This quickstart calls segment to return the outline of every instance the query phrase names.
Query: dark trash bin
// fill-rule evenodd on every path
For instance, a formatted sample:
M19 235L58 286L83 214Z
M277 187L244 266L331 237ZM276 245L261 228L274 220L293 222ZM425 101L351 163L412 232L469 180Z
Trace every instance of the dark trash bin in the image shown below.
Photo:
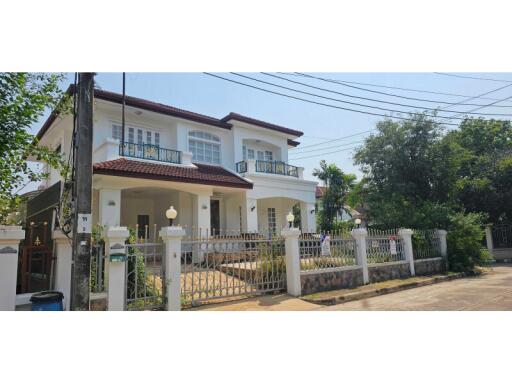
M64 295L60 292L56 291L44 291L37 293L33 294L30 299L32 311L63 311L63 299Z

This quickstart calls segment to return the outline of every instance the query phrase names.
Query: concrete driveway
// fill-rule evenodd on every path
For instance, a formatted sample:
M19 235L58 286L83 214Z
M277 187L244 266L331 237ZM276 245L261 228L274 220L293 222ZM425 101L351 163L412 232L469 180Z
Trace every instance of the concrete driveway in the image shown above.
M319 308L321 310L332 310L336 311L349 310L512 310L512 264L495 265L490 272L478 277L458 279L429 286L421 287L385 295L337 305Z

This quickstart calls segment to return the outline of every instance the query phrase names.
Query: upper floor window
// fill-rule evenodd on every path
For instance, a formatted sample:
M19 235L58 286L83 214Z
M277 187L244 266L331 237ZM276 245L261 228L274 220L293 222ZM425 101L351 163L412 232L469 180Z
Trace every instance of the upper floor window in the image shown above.
M112 138L115 139L120 140L121 142L122 132L122 127L121 125L113 124L112 127Z
M193 160L203 162L216 164L220 164L220 139L219 137L209 133L200 131L190 131L189 134L189 149L193 156Z

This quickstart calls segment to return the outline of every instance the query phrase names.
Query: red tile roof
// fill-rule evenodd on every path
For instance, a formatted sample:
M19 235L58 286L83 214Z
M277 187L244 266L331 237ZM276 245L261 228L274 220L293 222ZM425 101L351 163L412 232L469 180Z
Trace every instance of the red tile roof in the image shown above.
M239 188L252 189L253 185L241 177L234 174L219 166L196 164L197 168L193 168L180 166L131 160L124 158L93 164L93 174L102 174L114 176L173 181L178 182Z
M303 136L302 132L289 129L284 127L254 119L234 113L232 113L221 119L188 111L164 104L153 102L145 99L127 96L125 98L126 105L137 108L193 121L226 129L231 129L233 125L227 122L232 119L245 122L287 134L297 136ZM94 89L94 96L95 98L120 104L122 103L122 94L98 89ZM58 113L52 112L39 131L36 136L40 140L58 116ZM73 94L74 86L70 85L66 91L67 94Z
M232 112L220 120L226 122L233 120L239 121L258 126L269 129L296 136L298 137L303 135L303 132L294 130L284 127L259 120L255 119Z

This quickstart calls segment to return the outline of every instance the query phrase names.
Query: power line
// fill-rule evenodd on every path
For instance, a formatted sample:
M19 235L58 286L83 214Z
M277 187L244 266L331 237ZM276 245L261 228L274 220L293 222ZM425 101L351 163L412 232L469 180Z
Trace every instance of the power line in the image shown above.
M357 146L353 146L355 147L345 148L347 149L338 150L330 152L320 154L301 157L290 159L290 161L293 161L303 159L318 157L332 154L346 151L358 148Z
M506 101L507 100L512 99L512 96L509 96L505 98L494 102L489 104L485 106L479 107L467 112L462 112L457 115L458 114L453 115L452 118L456 118L456 116L458 116L466 114L471 112L477 110L487 107L491 106L496 103L498 103L502 101ZM510 85L512 85L511 83Z
M276 78L311 88L317 89L323 91L341 95L343 96L361 99L376 102L395 105L412 108L435 111L439 110L439 108L433 108L425 107L414 105L404 104L387 101L385 101L359 96L347 94L320 87L318 87L300 82L288 79L275 75L268 73L261 72L265 75ZM491 115L504 116L512 116L511 114L476 113L476 115ZM254 80L259 81L261 80L253 79L248 76L241 75L234 73L236 75L248 78ZM355 104L368 107L382 109L374 106L369 106L364 104ZM458 113L461 111L445 110L443 112L449 112ZM347 102L337 99L332 99L341 102ZM494 92L497 90L488 92L489 93ZM324 97L316 95L314 96L320 97ZM512 85L512 84L505 86L506 87Z
M321 143L319 143L303 146L297 149L293 148L294 152L306 148L318 146L332 142L339 141L343 140L344 139L352 137L371 132L376 130L378 128L374 128L369 130L364 131L354 134L341 137L340 138L330 139Z
M512 83L506 85L492 90L484 93L478 96L472 97L464 100L459 103L453 103L448 106L450 106L460 104L461 106L463 102L471 100L479 97L480 96L489 95L487 94L493 93L508 87L512 86ZM478 110L495 104L502 101L504 101L507 99L502 99L486 105L482 105L475 109L473 110ZM470 112L458 112L457 113L467 114ZM440 107L439 110L442 110L447 107Z
M363 142L366 140L358 140L360 141L356 141L348 143L333 145L335 146L324 147L316 149L302 151L301 152L300 147L298 152L296 151L293 152L294 155L297 154L301 155L305 153L315 152L319 151L332 149L335 148L342 148L345 146L354 144L358 144Z
M453 77L469 79L486 81L503 82L508 83L512 83L512 80L497 79L491 78L487 78L471 76L460 75L451 73L435 72L434 71L435 74L440 75Z
M365 111L338 106L324 103L302 98L295 96L282 93L266 89L227 78L207 72L203 72L204 74L220 79L247 87L259 90L265 92L289 98L302 101L309 103L327 107L337 109L349 111L358 113L363 114L383 117L391 119L398 119L408 121L414 121L413 119L401 117L402 116L391 116L383 114ZM452 123L444 123L444 125L458 126L458 124Z
M422 90L407 88L388 86L369 83L356 82L352 81L331 79L322 77L315 76L299 72L293 73L277 72L281 74L311 78L348 87L373 93L411 100L428 102L438 104L449 104L450 102L440 100L436 100L417 98L384 92L382 92L370 89L348 85L350 84L354 84L391 89L395 89L404 91L435 94L448 96L463 97L472 97L467 95L456 94ZM474 106L481 106L481 104L468 103L463 105ZM498 99L486 97L478 97L479 99L498 100ZM508 105L506 106L496 106L499 107L512 107L512 106Z
M231 74L254 81L281 88L291 91L300 93L315 97L326 99L347 104L359 106L376 109L385 111L390 112L406 114L408 113L419 114L418 112L412 112L392 109L375 106L348 101L338 99L319 95L314 93L303 91L293 88L288 87L258 79L249 76L231 72ZM434 118L443 116L430 115L426 114L426 116ZM458 113L460 111L450 111ZM461 118L457 120L462 120ZM337 92L331 91L335 93Z

